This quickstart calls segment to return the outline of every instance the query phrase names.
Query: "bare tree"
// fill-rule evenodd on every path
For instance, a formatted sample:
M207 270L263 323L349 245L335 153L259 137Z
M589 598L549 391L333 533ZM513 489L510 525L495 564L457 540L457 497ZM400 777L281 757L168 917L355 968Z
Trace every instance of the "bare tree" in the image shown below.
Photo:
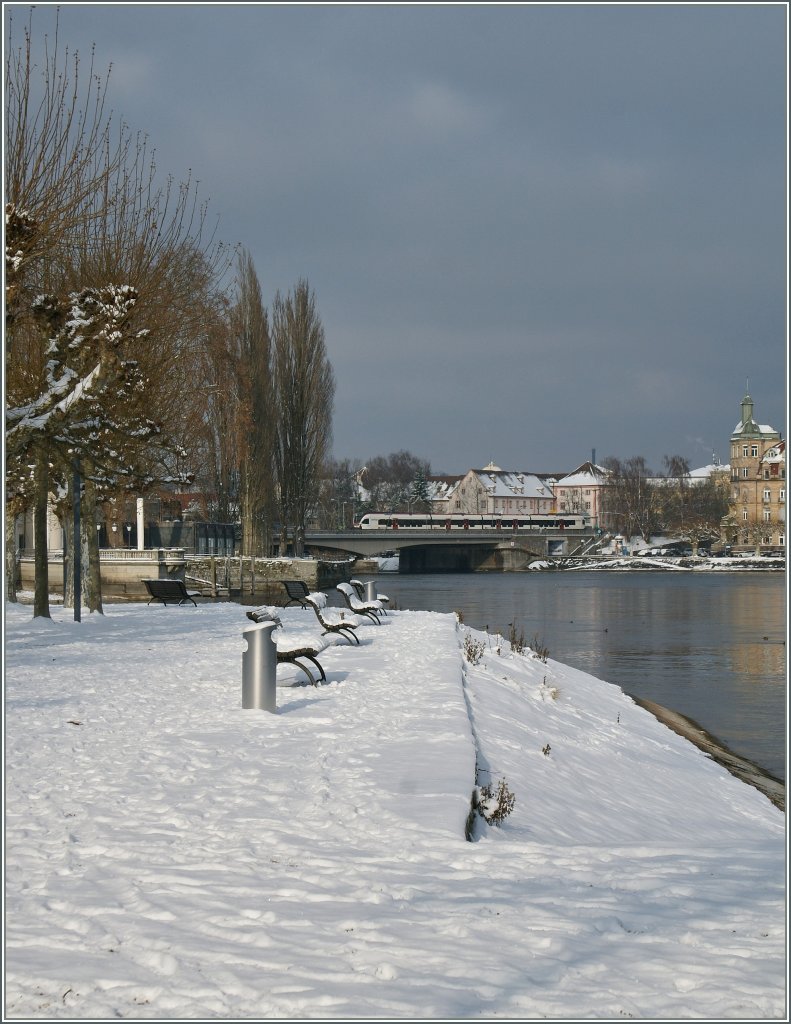
M367 462L366 484L374 510L383 512L406 511L414 501L422 501L425 506L427 493L415 496L414 490L416 481L422 478L423 482L431 473L430 464L409 451L401 450L385 456L375 456Z
M696 555L700 542L719 538L721 520L728 510L728 481L709 478L703 481L691 481L688 462L682 456L664 456L665 474L660 486L661 524L666 533L672 533L680 538L689 540Z
M340 460L329 460L325 466L322 476L322 485L319 506L319 521L322 528L335 529L345 529L353 525L360 504L359 495L359 479L363 466L361 460L344 458Z
M635 456L623 461L613 457L604 460L603 466L608 470L608 485L604 493L603 512L609 528L614 528L621 532L628 541L637 533L647 544L659 529L661 502L657 487L651 481L651 472L642 456Z
M53 39L45 38L43 62L39 73L33 52L32 9L29 24L23 28L23 43L18 47L10 36L5 69L5 121L6 309L7 327L13 324L20 312L28 308L31 271L61 246L68 233L92 219L105 216L110 195L107 185L115 172L124 164L130 139L123 125L114 135L111 118L105 111L106 81L95 72L92 52L86 74L81 73L80 56L59 49L57 19Z
M231 329L237 366L239 403L237 424L240 497L240 514L242 529L242 553L246 555L267 554L273 502L273 398L270 371L270 342L267 312L262 303L260 287L252 259L245 250L239 255L236 300L231 312Z
M35 523L45 523L48 496L54 489L68 492L72 477L67 465L80 453L86 476L86 513L93 519L94 504L114 488L145 487L173 477L172 463L184 452L184 406L195 405L194 373L213 279L227 261L223 248L204 232L206 209L190 180L158 186L154 159L143 136L132 138L125 125L115 126L105 111L106 83L93 72L93 54L86 78L80 74L80 57L59 51L56 23L54 40L45 40L41 82L36 71L30 24L24 31L24 46L10 49L6 65L6 238L7 378L12 407L8 415L12 505L7 511L15 514L28 496L35 504ZM132 293L135 299L124 311L122 352L111 358L113 346L102 341L102 324L87 332L88 343L74 346L53 377L52 350L58 347L58 310L92 301L109 309L115 299ZM36 615L49 615L46 536L43 525L36 528ZM87 531L89 607L100 608L98 553L95 530ZM58 504L63 515L69 517L74 497L67 493ZM145 337L148 343L130 351L129 339ZM7 574L13 591L12 558L7 554ZM35 467L26 480L21 465ZM94 427L103 424L99 444ZM45 305L32 297L48 295Z
M104 183L123 162L129 139L123 128L113 137L110 117L104 111L106 84L94 71L92 54L87 73L81 75L79 55L60 52L56 20L54 39L45 39L43 61L39 72L33 51L32 12L18 47L10 33L5 69L4 144L5 225L6 379L18 402L40 398L46 341L28 321L34 295L47 289L47 265L53 263L68 232L103 212L94 197L105 192ZM46 548L46 520L49 489L49 459L39 443L32 454L35 540ZM49 616L46 554L43 563L37 566L34 615ZM14 572L7 576L7 594L15 596ZM17 472L18 452L11 452L12 472ZM13 520L19 500L6 513ZM7 571L13 562L6 557Z
M280 550L285 552L288 529L293 528L295 554L301 555L304 547L304 535L308 514L318 503L322 469L331 446L332 418L335 386L333 370L327 356L323 326L316 310L315 298L306 280L301 280L284 299L278 291L272 309L273 382L275 402L274 445L274 462L281 535Z

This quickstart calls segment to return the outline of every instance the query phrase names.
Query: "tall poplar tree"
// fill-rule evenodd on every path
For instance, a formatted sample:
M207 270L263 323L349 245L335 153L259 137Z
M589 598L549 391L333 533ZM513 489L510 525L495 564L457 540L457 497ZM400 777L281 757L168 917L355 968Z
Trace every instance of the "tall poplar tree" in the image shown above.
M307 517L318 505L323 467L331 447L333 407L335 387L334 374L327 355L324 329L316 308L315 296L303 278L284 298L278 291L272 307L272 369L274 392L274 461L280 529L280 551L285 551L289 528L293 531L294 550L297 557L303 553Z

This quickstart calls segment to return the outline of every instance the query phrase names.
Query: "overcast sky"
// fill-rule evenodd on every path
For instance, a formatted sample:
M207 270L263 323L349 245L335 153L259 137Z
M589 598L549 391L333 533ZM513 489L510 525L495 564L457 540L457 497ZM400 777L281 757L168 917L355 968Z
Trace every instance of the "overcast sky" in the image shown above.
M253 257L266 303L305 276L315 293L336 378L335 456L365 459L405 448L430 461L434 472L456 473L488 463L535 472L569 471L590 457L643 455L658 470L664 454L681 453L696 467L729 455L729 439L748 380L757 419L786 434L787 134L786 4L694 5L337 6L64 4L59 14L62 40L86 55L94 42L99 69L112 65L110 100L115 112L151 137L163 173L197 176L222 240L243 245ZM36 6L35 34L54 23L55 7ZM14 14L16 39L29 8L4 4Z

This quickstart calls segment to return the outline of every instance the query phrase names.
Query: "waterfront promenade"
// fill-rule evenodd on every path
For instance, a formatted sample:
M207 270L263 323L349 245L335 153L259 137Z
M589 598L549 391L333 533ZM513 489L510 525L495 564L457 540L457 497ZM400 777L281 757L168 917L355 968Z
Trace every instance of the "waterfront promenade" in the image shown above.
M395 611L380 625L360 625L361 647L335 644L322 655L328 683L306 687L292 666L280 669L277 714L241 710L242 606L225 603L185 608L108 604L106 615L75 624L61 608L52 622L30 619L30 607L6 606L6 1014L8 1018L404 1017L709 1018L780 1019L785 1005L784 815L758 790L742 782L612 686L552 660L512 652L501 638L466 629L450 614ZM497 829L478 818L469 843L465 833L473 787L502 781L515 796L513 811ZM318 626L308 612L281 608L285 629L297 634Z

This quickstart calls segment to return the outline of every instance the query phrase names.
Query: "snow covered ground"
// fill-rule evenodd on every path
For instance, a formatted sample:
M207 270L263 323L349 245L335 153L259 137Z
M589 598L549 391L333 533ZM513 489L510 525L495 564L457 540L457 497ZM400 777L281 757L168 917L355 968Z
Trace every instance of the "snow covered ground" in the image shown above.
M278 667L278 713L241 710L242 606L225 603L191 608L115 604L75 625L68 610L53 608L53 621L32 620L30 607L6 605L6 1018L336 1018L785 1019L785 817L759 791L737 780L613 686L554 661L511 652L505 641L466 629L453 615L400 611L360 627L361 647L334 644L321 657L329 682L314 689L290 666ZM505 782L516 803L499 828L477 819L471 843L464 838L477 764L479 784ZM319 631L311 613L294 608L281 611L286 633Z

